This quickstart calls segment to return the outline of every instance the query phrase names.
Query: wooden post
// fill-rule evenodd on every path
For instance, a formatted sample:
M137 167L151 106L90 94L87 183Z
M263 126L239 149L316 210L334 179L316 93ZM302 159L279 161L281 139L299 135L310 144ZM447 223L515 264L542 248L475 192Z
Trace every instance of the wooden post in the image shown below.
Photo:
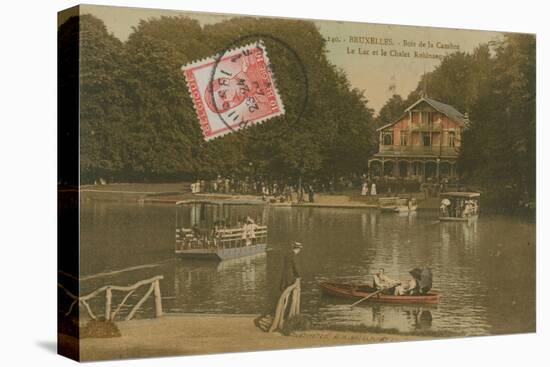
M128 321L132 319L137 311L150 295L153 292L154 288L154 282L149 289L139 302L137 303L127 316L125 320Z
M274 317L273 322L268 332L272 332L278 329L282 329L284 325L285 320L284 319L286 312L287 306L290 307L289 312L288 318L290 318L298 314L299 314L300 305L300 279L298 278L293 285L286 288L283 292L278 301ZM289 305L289 299L292 293L292 301Z
M296 304L296 308L295 313L296 315L300 314L301 298L301 286L300 282L298 282L296 290L296 300L297 298Z
M160 318L163 314L162 305L161 293L160 288L160 283L158 279L154 281L154 287L155 307L155 316Z
M112 296L112 292L111 288L107 288L106 291L106 296L105 315L105 321L106 321L110 320L111 316L111 312Z

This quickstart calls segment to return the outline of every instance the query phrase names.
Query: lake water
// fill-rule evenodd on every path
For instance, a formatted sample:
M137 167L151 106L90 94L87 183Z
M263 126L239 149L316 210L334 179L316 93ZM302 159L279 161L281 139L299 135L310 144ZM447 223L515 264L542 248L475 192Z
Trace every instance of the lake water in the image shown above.
M280 250L296 239L305 245L299 256L302 270L302 312L315 324L376 326L404 331L422 330L445 331L467 335L481 335L535 331L535 223L521 218L483 214L473 223L438 223L433 212L421 212L406 216L382 213L374 209L295 208L260 206L224 206L223 211L210 209L200 212L197 208L166 205L139 205L112 203L89 203L83 205L81 213L81 276L113 271L136 266L135 270L81 280L81 293L86 293L106 284L127 285L150 276L164 275L161 285L164 312L259 314L270 308L276 296L280 273ZM175 259L173 254L176 221L182 223L205 221L210 224L214 217L236 218L248 215L261 219L269 228L267 255L216 263ZM407 279L409 269L426 264L434 271L434 288L444 293L441 302L434 306L418 306L365 303L352 309L348 305L353 302L322 295L317 283L324 280L347 282L370 282L372 273L381 266L392 278ZM153 302L147 302L138 317L148 317L152 312ZM135 303L141 294L130 297L130 303Z

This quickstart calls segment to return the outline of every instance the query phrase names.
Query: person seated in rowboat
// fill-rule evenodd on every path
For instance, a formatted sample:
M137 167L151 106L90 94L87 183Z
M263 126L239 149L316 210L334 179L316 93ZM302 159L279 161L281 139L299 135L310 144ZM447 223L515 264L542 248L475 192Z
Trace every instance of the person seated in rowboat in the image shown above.
M374 287L378 290L385 289L384 293L392 294L396 285L398 282L386 275L383 268L380 268L373 276L373 281Z
M395 288L394 295L425 295L431 290L433 277L432 271L427 266L422 268L415 268L408 272L411 276L411 278L409 281L405 281Z
M394 295L411 295L418 294L419 288L418 282L411 274L411 278L407 281L402 281L400 285L396 286L394 291Z
M418 290L419 294L428 294L432 287L433 278L433 274L431 269L429 267L425 266L421 269L420 278L416 278L418 282Z

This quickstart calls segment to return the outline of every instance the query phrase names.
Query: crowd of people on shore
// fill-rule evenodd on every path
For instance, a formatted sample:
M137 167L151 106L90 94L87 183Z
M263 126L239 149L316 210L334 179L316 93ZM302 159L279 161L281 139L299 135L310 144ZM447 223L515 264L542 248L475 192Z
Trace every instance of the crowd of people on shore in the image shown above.
M256 180L246 177L245 179L225 178L219 177L215 180L198 180L190 184L190 189L192 193L214 193L236 195L234 194L249 195L257 195L262 196L264 200L275 202L290 202L294 201L301 202L314 202L316 190L322 190L316 179L310 182L298 183L294 183L278 181L269 181L261 179Z
M417 192L423 192L426 198L431 197L436 197L441 193L447 192L450 189L457 189L459 185L458 180L453 178L443 177L439 182L433 178L428 178L424 181L418 176L403 177L399 178L386 176L380 177L376 176L371 179L366 178L361 186L361 196L374 196L382 194L393 194Z
M458 187L458 181L452 178L444 177L438 181L434 178L427 178L424 182L420 177L414 176L397 178L388 176L369 177L365 174L358 177L344 177L326 180L314 179L301 181L293 180L269 180L262 178L255 179L247 176L243 179L218 176L215 180L206 180L200 179L190 184L190 192L195 193L215 193L233 195L237 194L244 195L261 195L266 201L279 202L315 202L315 193L321 192L331 194L346 191L358 190L362 196L370 196L418 192L423 192L426 197L433 197Z

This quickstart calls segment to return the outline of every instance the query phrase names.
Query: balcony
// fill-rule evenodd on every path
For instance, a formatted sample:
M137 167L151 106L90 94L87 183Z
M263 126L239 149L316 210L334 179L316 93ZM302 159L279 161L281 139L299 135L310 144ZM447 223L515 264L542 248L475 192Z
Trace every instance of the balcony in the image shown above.
M386 145L379 145L379 153L383 153L385 155L392 155L396 156L403 155L418 155L441 156L458 156L458 147L438 146L408 146Z

